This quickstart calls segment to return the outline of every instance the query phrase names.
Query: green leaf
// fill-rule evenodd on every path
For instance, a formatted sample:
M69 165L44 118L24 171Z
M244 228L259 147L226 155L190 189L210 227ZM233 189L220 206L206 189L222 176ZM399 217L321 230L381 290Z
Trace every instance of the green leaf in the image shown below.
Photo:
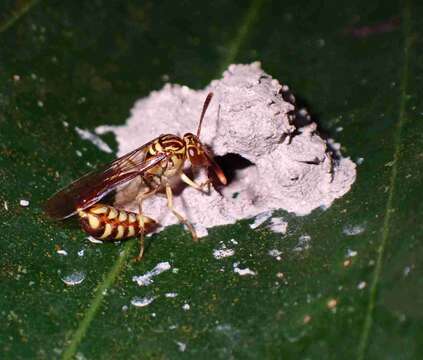
M255 358L418 358L422 351L422 245L423 107L422 2L372 2L362 1L301 2L293 1L211 2L61 1L7 1L0 4L0 285L0 352L3 359L32 358ZM325 211L319 209L304 218L281 212L277 213L289 222L287 235L275 234L265 226L252 230L247 220L211 230L205 241L195 245L181 226L174 226L153 237L142 263L133 263L137 245L133 240L118 245L89 243L74 220L54 224L42 213L42 204L53 192L96 166L114 158L79 137L74 128L92 129L101 124L123 124L134 102L169 81L197 88L204 87L232 62L246 63L260 60L265 71L289 85L307 106L324 132L343 144L343 153L353 159L364 158L353 190ZM141 288L131 278L145 273L162 261L168 261L173 269L157 276L151 285ZM218 260L212 254L222 241L236 250L234 256ZM310 249L293 251L301 234L311 236ZM234 261L256 272L256 276L241 276L233 271ZM73 273L85 278L79 285L67 286L62 280ZM130 305L133 298L155 298L150 305L140 308ZM281 251L281 262L267 254L272 248ZM117 145L112 137L103 138L115 150ZM29 207L20 206L21 199L29 200ZM67 256L56 253L59 248L67 251ZM177 293L177 297L166 297L165 293ZM351 228L359 234L346 235Z

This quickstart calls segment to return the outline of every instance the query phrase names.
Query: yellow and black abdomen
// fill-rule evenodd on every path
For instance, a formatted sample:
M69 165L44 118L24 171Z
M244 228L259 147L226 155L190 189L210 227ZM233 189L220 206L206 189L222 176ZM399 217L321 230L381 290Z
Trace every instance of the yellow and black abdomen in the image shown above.
M119 210L111 206L103 204L97 204L87 209L78 211L80 222L84 231L95 238L105 241L111 241L120 240L139 235L141 222L140 215L136 213L123 210ZM147 233L154 229L157 224L155 220L143 215L144 227L144 232Z

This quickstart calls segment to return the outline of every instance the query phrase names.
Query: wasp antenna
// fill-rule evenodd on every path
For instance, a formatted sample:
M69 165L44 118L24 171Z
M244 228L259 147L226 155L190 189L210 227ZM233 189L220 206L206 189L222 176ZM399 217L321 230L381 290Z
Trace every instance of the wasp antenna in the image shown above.
M200 120L197 132L197 136L198 138L200 137L200 133L203 119L207 109L213 96L213 92L210 92L207 96L205 100L200 118Z

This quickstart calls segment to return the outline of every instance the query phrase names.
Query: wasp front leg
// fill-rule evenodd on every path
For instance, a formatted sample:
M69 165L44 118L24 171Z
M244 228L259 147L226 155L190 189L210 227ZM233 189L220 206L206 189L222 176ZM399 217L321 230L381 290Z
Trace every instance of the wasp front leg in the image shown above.
M196 183L195 181L191 179L184 173L182 173L180 177L183 182L192 187L204 193L208 194L210 193L210 189L211 181L212 180L208 179L204 182L200 184ZM204 190L204 187L207 187L207 191Z
M170 184L166 184L165 188L168 202L167 206L178 219L180 223L186 225L191 233L192 237L194 241L198 241L198 238L195 230L192 224L174 209L173 202L173 193Z

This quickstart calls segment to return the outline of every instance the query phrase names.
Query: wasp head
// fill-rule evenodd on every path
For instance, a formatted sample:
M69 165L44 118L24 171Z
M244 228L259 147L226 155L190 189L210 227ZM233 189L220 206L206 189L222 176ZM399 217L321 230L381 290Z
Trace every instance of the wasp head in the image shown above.
M222 184L224 185L228 184L226 178L222 170L219 166L213 159L206 149L202 144L197 136L191 133L186 133L183 137L185 143L187 156L192 165L196 167L202 167L211 168L214 172Z

